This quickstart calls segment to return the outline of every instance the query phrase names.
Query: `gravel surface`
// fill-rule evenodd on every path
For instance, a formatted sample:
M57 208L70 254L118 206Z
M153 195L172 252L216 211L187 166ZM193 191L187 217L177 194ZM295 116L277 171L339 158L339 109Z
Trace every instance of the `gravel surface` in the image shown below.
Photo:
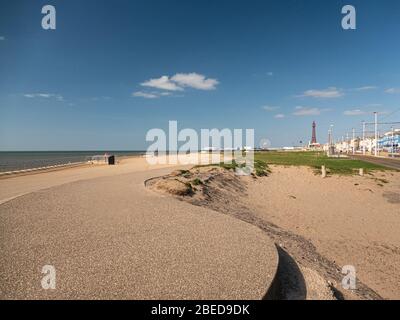
M262 231L254 226L205 208L196 207L184 202L155 193L145 188L143 182L149 178L166 174L172 169L149 170L72 182L26 194L0 205L0 299L259 299L263 298L272 281L277 269L278 255L273 243ZM45 290L41 288L42 270L43 265L53 265L56 270L56 290ZM30 181L33 177L19 177ZM14 194L19 192L14 183ZM16 184L23 185L22 179Z

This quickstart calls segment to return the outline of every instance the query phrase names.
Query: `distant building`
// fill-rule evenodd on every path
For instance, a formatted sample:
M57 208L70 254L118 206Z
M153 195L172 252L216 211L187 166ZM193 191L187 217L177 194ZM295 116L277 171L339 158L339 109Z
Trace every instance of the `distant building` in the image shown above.
M309 144L309 149L316 150L321 150L321 144L317 142L316 127L316 123L317 122L313 121L312 126L312 136L311 140Z
M400 152L400 129L395 129L392 131L386 132L384 135L378 138L378 142L374 137L366 137L362 139L358 137L354 139L344 140L340 141L335 144L335 148L338 152L345 153L349 153L353 151L353 149L355 153L362 153L365 149L365 153L374 154L376 148L379 154L381 151L395 154Z
M380 150L388 151L388 152L392 153L396 153L399 151L400 143L400 129L395 129L395 130L387 132L383 137L378 140L378 145Z
M315 121L313 121L312 128L312 137L311 144L317 144L316 131L316 125Z

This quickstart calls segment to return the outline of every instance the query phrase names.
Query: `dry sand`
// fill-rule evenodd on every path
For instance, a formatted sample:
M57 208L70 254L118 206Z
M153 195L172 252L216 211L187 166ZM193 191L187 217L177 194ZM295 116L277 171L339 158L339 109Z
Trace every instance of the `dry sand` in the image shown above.
M272 174L264 179L258 179L248 184L247 203L257 217L275 224L284 229L309 239L316 248L319 253L339 266L351 265L355 266L358 279L383 297L389 299L400 299L400 172L376 172L373 176L367 175L363 177L355 176L334 176L324 179L315 175L309 168L293 167L289 168L273 167Z
M337 295L349 299L400 299L400 173L389 171L363 176L332 176L324 179L314 174L311 169L304 167L285 167L273 166L270 176L261 178L239 177L220 169L212 171L191 170L192 174L188 180L192 180L198 177L208 183L195 187L198 189L194 195L180 198L195 205L206 207L235 217L257 226L265 232L282 248L282 252L293 257L298 265L297 269L316 271L340 291ZM351 265L356 268L357 290L352 292L344 290L341 286L341 268L346 265ZM305 278L311 273L307 271L302 273ZM284 275L291 271L283 270ZM285 298L290 298L290 292ZM307 293L303 298L309 298Z

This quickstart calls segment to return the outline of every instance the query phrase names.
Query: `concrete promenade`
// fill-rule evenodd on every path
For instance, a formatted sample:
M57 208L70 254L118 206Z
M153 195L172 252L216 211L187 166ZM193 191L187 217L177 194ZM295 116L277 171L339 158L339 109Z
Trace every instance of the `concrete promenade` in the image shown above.
M277 252L273 243L257 227L207 209L193 206L170 197L164 197L145 188L143 183L146 179L168 173L172 168L127 170L115 168L91 168L98 171L110 169L116 172L104 171L100 177L88 168L77 168L64 171L1 180L0 207L0 299L263 299L275 275L278 262ZM41 286L43 265L53 265L56 270L56 290L43 290ZM56 179L52 179L42 175L55 175Z

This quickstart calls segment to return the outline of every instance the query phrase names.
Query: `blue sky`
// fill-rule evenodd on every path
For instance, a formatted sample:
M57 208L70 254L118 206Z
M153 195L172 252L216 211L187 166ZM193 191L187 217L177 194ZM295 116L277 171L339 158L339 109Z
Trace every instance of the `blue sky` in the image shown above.
M362 120L372 121L374 110L387 114L400 108L400 44L397 39L400 32L400 2L396 0L374 1L319 1L315 0L279 1L178 0L158 1L126 1L78 0L58 1L6 0L0 2L0 150L144 150L149 145L145 140L146 131L153 128L167 128L169 120L177 120L180 129L187 128L255 128L256 142L263 138L269 139L273 146L286 146L310 140L312 120L317 121L319 141L326 142L329 125L334 123L336 135L341 135L355 127L359 130ZM57 12L57 29L49 32L41 28L41 7L46 4L55 5ZM354 5L357 11L357 30L342 30L341 25L341 8L346 4ZM399 112L391 117L399 122Z

